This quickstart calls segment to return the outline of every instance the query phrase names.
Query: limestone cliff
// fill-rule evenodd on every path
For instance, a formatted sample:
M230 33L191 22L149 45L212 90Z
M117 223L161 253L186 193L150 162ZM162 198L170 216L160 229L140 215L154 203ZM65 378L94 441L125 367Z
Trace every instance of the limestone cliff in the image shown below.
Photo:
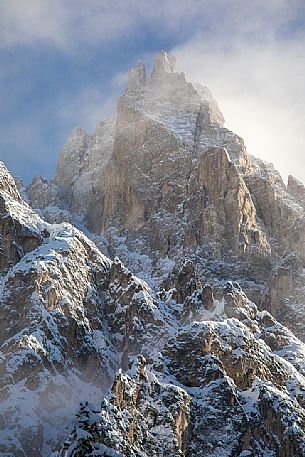
M302 309L305 298L302 268L305 261L304 243L305 233L304 186L291 177L287 187L273 166L248 155L243 140L237 135L225 128L223 115L208 88L199 84L187 82L184 74L175 71L176 60L163 51L156 57L151 75L147 74L144 64L139 62L129 72L127 89L118 100L116 114L112 119L99 123L94 134L89 136L82 128L75 128L60 154L56 174L47 191L45 182L37 183L37 177L27 191L29 203L35 208L41 208L43 216L50 222L66 221L84 224L89 229L87 234L112 257L118 256L139 275L158 287L184 257L194 261L199 275L203 281L216 285L228 276L239 281L244 289L262 308L272 310L278 318L304 338L305 314ZM292 283L288 278L278 281L278 267L293 254L299 259L300 269L295 269ZM286 309L287 301L294 310L298 308L298 325L295 326Z

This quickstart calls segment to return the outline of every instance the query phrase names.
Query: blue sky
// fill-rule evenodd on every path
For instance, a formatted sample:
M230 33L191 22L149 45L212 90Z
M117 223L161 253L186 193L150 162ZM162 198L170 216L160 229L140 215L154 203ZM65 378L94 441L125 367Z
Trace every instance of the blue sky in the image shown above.
M54 175L58 154L73 126L79 125L92 132L97 121L110 115L114 108L117 96L124 90L127 69L140 57L149 64L154 54L164 48L178 57L178 67L186 73L188 79L200 82L209 86L217 99L227 121L227 126L244 137L250 152L275 164L285 177L290 173L305 181L305 141L304 137L305 117L305 2L301 0L231 0L166 0L153 2L144 0L85 0L0 0L0 157L15 176L19 175L27 182L37 173L49 178Z

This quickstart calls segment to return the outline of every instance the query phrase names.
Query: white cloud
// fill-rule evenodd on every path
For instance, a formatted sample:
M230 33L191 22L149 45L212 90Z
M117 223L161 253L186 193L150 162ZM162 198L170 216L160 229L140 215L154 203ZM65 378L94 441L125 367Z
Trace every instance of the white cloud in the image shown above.
M0 46L5 47L20 44L32 44L38 42L44 42L65 50L75 49L82 45L90 45L105 43L132 36L137 27L142 27L145 34L145 25L154 28L159 36L174 32L178 40L197 30L204 31L203 36L212 36L227 41L233 36L243 34L248 36L272 29L275 24L279 26L293 19L304 3L302 0L237 0L229 2L225 0L157 0L153 2L148 0L83 0L10 0L0 2Z
M0 3L0 27L1 47L6 47L18 44L26 44L38 41L44 41L57 46L64 46L66 37L64 31L69 19L69 15L64 3L57 0L51 2L47 0L12 0L6 1Z
M187 8L196 4L196 0L188 0L188 2L178 2L170 0L154 3L147 0L116 0L115 2L107 0L11 0L0 4L0 46L4 47L22 44L32 44L38 42L43 42L61 49L70 51L81 45L103 43L119 40L132 34L138 25L145 24L163 26L169 29L179 26L187 11L189 21L193 16Z
M212 49L203 43L200 36L190 42L174 50L179 62L180 69L187 69L187 79L200 82L209 86L218 101L227 121L227 126L245 139L249 152L266 160L271 161L278 167L285 178L291 173L305 182L305 140L304 136L305 114L305 61L304 57L305 40L282 42L271 39L264 43L258 44L240 43L229 49Z
M115 112L116 98L114 94L118 95L115 91L107 95L95 87L88 87L72 98L61 100L57 110L57 117L66 124L74 125L74 126L78 125L86 129L88 133L92 132L97 122L109 118Z

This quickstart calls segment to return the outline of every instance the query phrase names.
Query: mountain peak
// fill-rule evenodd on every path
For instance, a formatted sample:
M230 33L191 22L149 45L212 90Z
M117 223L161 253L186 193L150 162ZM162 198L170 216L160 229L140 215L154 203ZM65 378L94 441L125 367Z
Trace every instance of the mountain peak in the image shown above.
M161 81L163 76L167 74L171 74L175 73L176 63L176 57L169 55L166 51L162 51L155 57L154 61L153 70L151 76L151 81ZM144 63L139 59L134 66L128 72L128 90L135 91L143 89L148 81L147 78L146 69Z
M144 64L142 61L138 60L135 66L128 71L128 89L131 90L136 90L140 88L145 86L147 80L146 73L146 69Z
M166 51L162 50L156 57L154 62L153 73L156 72L160 72L173 73L175 72L176 64L176 57L172 56L169 55Z

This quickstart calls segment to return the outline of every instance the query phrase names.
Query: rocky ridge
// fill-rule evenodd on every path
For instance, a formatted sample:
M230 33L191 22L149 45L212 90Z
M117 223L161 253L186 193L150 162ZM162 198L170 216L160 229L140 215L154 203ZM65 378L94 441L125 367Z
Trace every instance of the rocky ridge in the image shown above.
M0 316L2 324L0 335L0 388L1 392L0 441L0 455L13 456L35 456L50 455L51 450L64 436L82 395L96 401L106 392L117 370L121 366L124 350L128 352L129 339L135 338L140 332L132 315L128 326L124 325L128 306L136 313L156 313L156 306L149 294L148 286L136 278L117 261L112 262L99 251L94 244L79 231L67 223L52 225L43 221L21 198L13 180L3 165L1 165L0 187L1 213L1 237L2 263ZM116 312L118 325L123 322L122 327L115 328L115 321L111 313L113 307ZM145 331L138 339L138 347L142 347L141 338L145 340Z

